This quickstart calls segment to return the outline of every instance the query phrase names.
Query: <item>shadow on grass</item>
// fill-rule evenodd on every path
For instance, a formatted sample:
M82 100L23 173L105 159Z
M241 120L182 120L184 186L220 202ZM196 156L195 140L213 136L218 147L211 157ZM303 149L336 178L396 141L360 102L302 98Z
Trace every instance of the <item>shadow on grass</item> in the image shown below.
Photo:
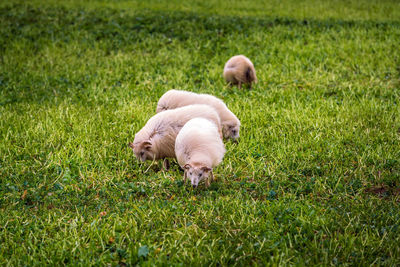
M134 15L124 10L102 9L87 11L80 9L67 9L63 7L52 7L40 8L18 4L8 6L0 9L0 55L5 55L13 49L13 45L19 44L27 57L38 54L50 44L67 44L71 42L78 42L83 51L92 49L95 45L104 51L105 55L118 51L131 49L136 45L143 51L158 49L147 44L148 40L157 39L160 47L167 45L174 40L184 44L187 49L201 50L202 55L211 56L228 51L229 47L218 45L229 39L239 36L244 39L254 32L267 32L276 27L283 27L289 29L278 36L283 40L303 39L305 34L314 34L323 33L329 30L339 31L357 28L379 29L384 30L394 26L399 27L400 23L396 22L388 23L369 21L317 20L310 19L300 20L278 17L244 17L212 15L182 12L137 11ZM56 77L50 77L47 85L42 81L42 77L26 74L25 80L16 79L24 72L24 67L19 64L15 64L15 71L10 72L0 71L0 92L3 96L0 100L0 105L4 106L17 102L43 101L50 100L55 96L59 97L68 96L86 101L92 96L86 92L88 82L96 77L90 77L84 74L78 74L74 81L61 75ZM206 42L212 45L196 47L192 40ZM4 57L0 56L0 66L4 64Z

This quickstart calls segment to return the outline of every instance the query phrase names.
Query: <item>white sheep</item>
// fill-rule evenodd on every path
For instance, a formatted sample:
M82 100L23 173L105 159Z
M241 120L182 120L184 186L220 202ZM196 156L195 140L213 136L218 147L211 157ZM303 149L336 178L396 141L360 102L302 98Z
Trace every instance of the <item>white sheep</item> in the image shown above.
M140 161L164 159L169 158L175 158L175 140L178 133L185 124L185 123L194 118L199 117L205 118L213 122L216 126L220 134L220 138L222 138L220 119L218 114L215 109L207 105L191 105L159 113L150 118L144 127L140 131L136 133L133 143L128 144L133 150L136 156ZM164 161L165 166L168 166L168 161Z
M242 55L234 56L227 61L225 65L223 75L226 81L231 84L237 84L240 90L242 84L249 84L251 90L252 83L257 81L256 72L253 63L246 57Z
M213 180L213 176L212 169L219 164L220 164L226 151L223 143L219 135L217 126L211 121L204 118L194 118L186 123L177 136L175 146L175 151L179 165L184 169L184 182L186 182L187 177L191 180L192 187L197 187L201 180L205 180L206 187L208 187L210 183L210 179Z
M240 122L238 118L230 111L224 102L220 99L211 95L205 94L199 94L191 92L179 90L168 90L159 100L157 106L156 112L158 113L162 111L173 109L184 106L194 104L206 104L212 106L218 113L220 117L223 130L223 136L226 138L230 138L236 140L239 138Z

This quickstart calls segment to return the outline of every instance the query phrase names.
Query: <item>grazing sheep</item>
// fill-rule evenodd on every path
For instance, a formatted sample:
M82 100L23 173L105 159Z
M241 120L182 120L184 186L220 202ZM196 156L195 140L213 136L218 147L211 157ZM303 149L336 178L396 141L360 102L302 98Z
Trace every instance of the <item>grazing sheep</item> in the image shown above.
M158 113L162 111L167 110L173 109L184 106L194 104L206 104L212 106L218 113L220 117L223 130L223 136L226 138L230 138L236 140L239 138L240 122L238 118L229 110L224 102L218 98L211 95L205 94L199 94L191 92L179 90L168 90L159 100L157 106L156 112Z
M256 72L252 62L246 57L242 55L237 55L229 59L225 65L223 75L225 79L228 83L234 84L238 84L238 88L240 89L242 84L249 84L251 90L252 83L257 81Z
M194 118L186 123L177 136L175 146L175 151L179 165L184 169L184 181L185 183L188 176L193 187L197 187L201 180L205 180L206 187L208 187L210 183L210 179L213 180L213 176L212 169L222 161L225 151L226 151L223 143L219 135L217 126L211 121L204 118Z
M221 130L220 119L215 109L207 105L191 105L159 113L150 118L144 127L140 131L136 133L133 143L128 144L133 150L136 156L140 161L151 160L155 160L169 158L175 158L175 140L178 133L185 124L185 123L194 118L199 117L203 117L211 121L217 125L217 129L221 136Z

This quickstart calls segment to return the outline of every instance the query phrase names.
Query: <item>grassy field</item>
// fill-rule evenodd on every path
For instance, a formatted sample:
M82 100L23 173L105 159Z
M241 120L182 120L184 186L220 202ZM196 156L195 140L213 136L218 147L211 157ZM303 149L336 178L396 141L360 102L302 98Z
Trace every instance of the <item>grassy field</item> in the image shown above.
M0 265L30 266L47 265L216 265L400 265L400 3L396 1L341 0L321 1L177 1L17 1L0 2ZM175 163L168 173L149 162L139 164L128 145L134 135L155 112L157 100L166 91L173 88L212 94L222 98L242 122L241 137L238 145L227 141L224 162L214 170L218 181L208 189L202 187L195 190L183 185L182 172ZM235 54L245 54L254 62L259 80L252 91L226 87L222 77L223 64Z

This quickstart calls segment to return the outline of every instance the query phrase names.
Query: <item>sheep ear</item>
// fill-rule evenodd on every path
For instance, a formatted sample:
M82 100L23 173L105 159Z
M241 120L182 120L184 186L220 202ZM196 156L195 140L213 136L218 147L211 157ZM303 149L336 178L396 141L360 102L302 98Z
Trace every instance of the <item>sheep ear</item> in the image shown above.
M183 168L186 170L190 169L192 166L189 164L185 164Z
M130 148L134 149L135 145L131 142L130 141L129 146Z
M212 169L208 167L202 167L201 170L205 172L209 172L213 170Z
M143 144L144 144L144 148L147 150L149 150L151 148L152 144L150 141L144 141Z

